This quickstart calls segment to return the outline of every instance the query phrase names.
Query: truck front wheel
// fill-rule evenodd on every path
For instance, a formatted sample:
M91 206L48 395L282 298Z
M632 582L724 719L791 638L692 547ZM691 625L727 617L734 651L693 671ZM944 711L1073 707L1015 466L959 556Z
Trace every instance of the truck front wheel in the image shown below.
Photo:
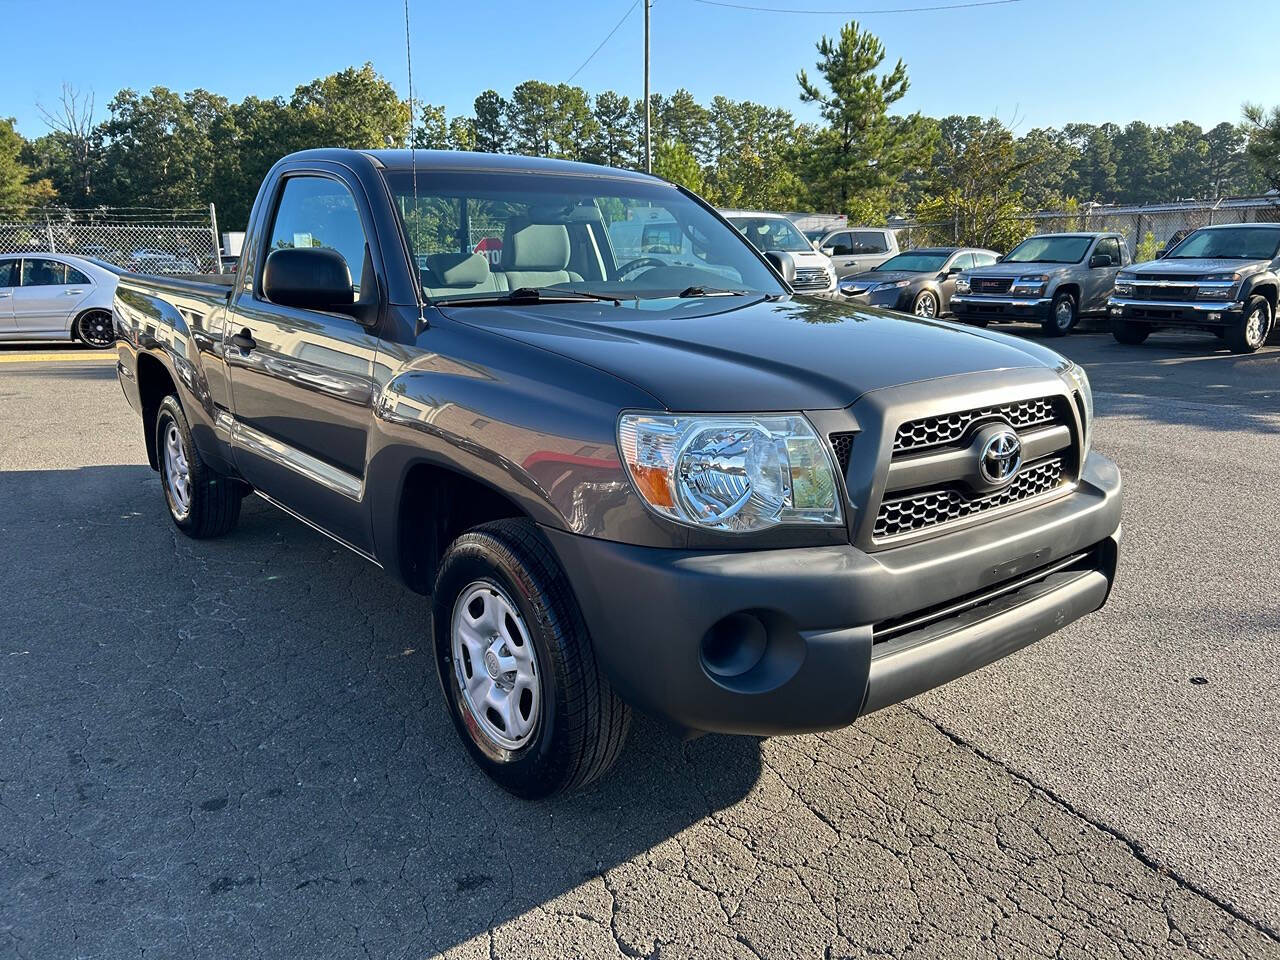
M455 726L475 763L494 781L513 794L532 800L582 786L603 775L620 756L629 725L630 710L612 689L596 662L592 642L566 576L531 520L503 519L480 525L458 537L443 556L432 597L433 636L439 676Z
M171 518L180 531L195 539L211 538L230 532L238 521L244 489L239 483L216 472L204 463L194 443L186 417L176 396L169 394L160 402L156 417L155 447L162 486Z
M1151 325L1116 318L1112 322L1112 331L1114 339L1121 344L1132 345L1139 345L1145 342L1151 333Z
M1226 328L1224 339L1231 352L1241 354L1254 352L1263 346L1270 332L1272 324L1272 313L1270 301L1260 295L1255 295L1250 297L1246 304L1242 321Z
M1061 292L1054 297L1051 304L1048 318L1043 321L1042 326L1048 336L1058 337L1065 336L1073 329L1077 321L1077 303L1073 294L1069 292Z

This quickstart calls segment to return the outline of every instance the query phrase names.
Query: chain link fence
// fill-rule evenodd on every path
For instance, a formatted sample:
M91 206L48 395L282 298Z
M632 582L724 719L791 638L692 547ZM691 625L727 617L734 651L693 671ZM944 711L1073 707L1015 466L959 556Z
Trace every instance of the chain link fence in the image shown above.
M899 244L904 249L933 245L951 245L962 243L983 246L982 236L996 236L1017 242L1032 234L1063 232L1115 232L1124 235L1136 263L1154 259L1157 251L1177 241L1195 229L1215 224L1280 222L1280 194L1264 196L1132 206L1085 204L1074 210L1045 211L1002 218L975 230L960 219L926 223L912 220L890 223L898 232Z
M223 272L217 237L216 212L212 205L202 210L167 210L142 208L42 209L24 211L21 217L0 209L0 253L64 253L107 261L131 272L173 274L209 274Z

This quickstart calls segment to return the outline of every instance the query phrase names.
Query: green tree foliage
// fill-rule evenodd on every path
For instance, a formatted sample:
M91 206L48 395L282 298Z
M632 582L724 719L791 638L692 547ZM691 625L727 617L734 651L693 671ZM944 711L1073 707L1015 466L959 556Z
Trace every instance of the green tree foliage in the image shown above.
M823 209L845 210L853 197L891 190L906 169L917 160L925 146L923 125L918 115L897 123L887 111L905 95L909 86L905 65L900 59L888 73L878 73L887 55L880 40L851 21L842 28L836 41L824 36L818 44L817 70L826 86L811 80L803 68L797 76L802 102L816 103L826 125L815 139L807 164L815 204Z
M22 161L24 142L22 136L16 132L13 118L0 118L0 212L21 214L30 207L42 205L52 201L55 195L53 187L48 179L33 179L33 170Z
M1273 189L1280 190L1280 106L1273 107L1268 114L1261 105L1245 104L1244 115L1249 130L1247 152L1248 157L1262 179Z
M704 192L704 180L703 169L690 149L684 143L675 141L663 141L655 149L652 167L654 174L700 194Z
M476 97L473 104L474 113L475 149L481 152L494 153L502 153L507 151L510 141L510 135L506 124L507 102L494 90L486 90Z
M407 145L411 118L408 104L402 100L390 84L367 63L361 68L351 68L313 81L296 89L290 101L298 140L308 146L326 146L368 149Z

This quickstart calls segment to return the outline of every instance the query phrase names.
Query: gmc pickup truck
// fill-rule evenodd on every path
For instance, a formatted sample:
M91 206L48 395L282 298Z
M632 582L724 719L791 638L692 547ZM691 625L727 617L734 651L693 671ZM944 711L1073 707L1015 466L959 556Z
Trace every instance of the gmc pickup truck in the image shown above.
M1155 261L1135 265L1118 274L1109 303L1114 339L1125 344L1142 344L1153 330L1166 327L1205 329L1224 339L1233 353L1253 353L1265 343L1273 328L1280 288L1280 224L1238 224L1206 227L1192 232Z
M1057 337L1069 334L1083 314L1105 315L1117 272L1131 261L1124 237L1113 233L1038 234L1023 241L995 264L959 276L950 304L956 319L982 326L992 322L1039 322L1047 335Z
M1084 371L1047 349L987 331L796 295L764 256L699 197L657 178L584 164L457 152L314 150L287 156L268 173L253 207L238 272L225 284L129 275L117 287L118 379L137 413L172 523L195 539L228 533L252 491L433 599L431 622L419 624L460 738L478 765L507 790L542 797L598 778L620 755L632 707L666 718L684 731L764 735L832 729L1003 657L1102 606L1114 582L1120 533L1121 483L1115 465L1091 449L1094 410ZM615 256L609 223L655 216L678 226L699 266Z

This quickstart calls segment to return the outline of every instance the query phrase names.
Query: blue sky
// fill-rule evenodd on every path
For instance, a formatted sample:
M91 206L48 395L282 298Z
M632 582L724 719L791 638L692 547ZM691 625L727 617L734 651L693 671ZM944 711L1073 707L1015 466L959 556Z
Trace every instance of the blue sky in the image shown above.
M1243 99L1280 104L1280 0L1110 0L1021 0L999 6L857 17L882 38L890 57L904 59L913 85L901 108L933 115L956 113L996 114L1021 132L1035 126L1140 119L1159 124L1189 119L1206 126L1239 119ZM34 102L54 103L63 80L96 92L100 115L120 87L206 88L230 97L286 95L299 83L366 60L406 93L402 0L307 0L300 2L217 0L206 3L0 0L6 38L0 64L0 116L14 116L27 137L46 133ZM447 105L451 113L469 112L473 96L489 86L504 94L523 79L566 81L623 14L633 0L481 0L465 3L411 0L416 97ZM814 114L796 98L795 72L815 62L814 43L824 31L833 35L848 17L840 15L786 15L713 6L690 0L653 0L653 90L666 93L684 85L704 102L717 93L791 108L805 119ZM593 91L609 88L633 95L641 92L642 15L639 7L574 81ZM750 5L829 10L902 8L956 0L737 0Z

